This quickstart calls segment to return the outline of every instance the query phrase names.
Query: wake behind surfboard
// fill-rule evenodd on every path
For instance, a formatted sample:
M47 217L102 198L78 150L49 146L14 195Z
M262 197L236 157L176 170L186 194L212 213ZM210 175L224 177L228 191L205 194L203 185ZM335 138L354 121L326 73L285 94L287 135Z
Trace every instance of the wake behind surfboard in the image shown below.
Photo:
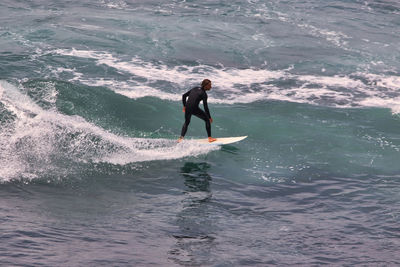
M217 140L213 142L210 143L207 138L205 139L192 139L190 140L195 141L202 144L219 145L225 145L233 143L238 142L248 137L246 136L241 136L239 137L230 137L216 138Z

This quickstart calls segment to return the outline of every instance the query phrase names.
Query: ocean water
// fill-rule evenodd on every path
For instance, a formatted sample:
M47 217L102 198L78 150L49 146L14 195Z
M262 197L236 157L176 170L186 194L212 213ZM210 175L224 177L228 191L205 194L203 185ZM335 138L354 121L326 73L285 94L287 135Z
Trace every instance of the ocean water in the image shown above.
M0 7L0 266L389 266L400 266L400 3L394 0L211 1L185 0L160 1L152 0L36 0L24 1L2 0ZM214 137L249 135L246 140L227 146L199 146L189 139L207 137L203 121L193 118L184 143L176 144L183 121L181 95L205 78L212 79L213 89L208 93L210 111L213 118L212 131Z

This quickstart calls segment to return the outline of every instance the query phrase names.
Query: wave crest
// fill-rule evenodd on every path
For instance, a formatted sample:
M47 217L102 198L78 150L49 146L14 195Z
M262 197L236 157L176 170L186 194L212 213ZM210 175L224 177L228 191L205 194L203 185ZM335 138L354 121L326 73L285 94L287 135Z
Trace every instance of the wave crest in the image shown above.
M390 108L394 112L399 112L398 106L391 99L400 97L400 76L391 75L364 73L357 73L346 75L323 76L319 75L305 75L293 74L291 68L286 70L248 69L242 69L208 66L204 65L188 66L184 65L171 67L160 62L154 63L144 61L138 58L134 58L129 61L119 59L107 52L80 50L69 50L57 49L54 53L61 55L91 59L95 60L96 64L107 66L125 74L130 79L122 80L99 78L89 78L84 75L73 70L68 71L75 73L73 80L89 85L108 87L118 93L131 98L139 98L149 96L172 101L180 101L183 90L187 90L191 87L197 85L203 78L208 78L214 81L214 88L211 92L209 98L210 102L223 104L250 103L257 101L272 100L287 101L346 108L353 107L381 107Z

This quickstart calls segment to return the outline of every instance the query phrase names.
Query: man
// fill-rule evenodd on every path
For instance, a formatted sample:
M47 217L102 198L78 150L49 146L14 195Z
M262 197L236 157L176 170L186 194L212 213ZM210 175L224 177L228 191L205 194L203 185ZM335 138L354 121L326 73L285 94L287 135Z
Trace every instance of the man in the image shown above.
M207 103L207 99L208 97L206 91L209 91L212 87L211 81L208 79L204 79L201 84L201 87L196 87L185 93L182 97L183 107L183 111L185 114L185 122L183 125L180 138L179 137L178 142L182 141L187 131L188 125L190 124L191 116L194 115L205 121L205 124L208 136L208 141L213 142L217 140L211 137L211 124L213 121L210 115ZM203 101L204 109L206 111L200 110L199 105L200 101Z

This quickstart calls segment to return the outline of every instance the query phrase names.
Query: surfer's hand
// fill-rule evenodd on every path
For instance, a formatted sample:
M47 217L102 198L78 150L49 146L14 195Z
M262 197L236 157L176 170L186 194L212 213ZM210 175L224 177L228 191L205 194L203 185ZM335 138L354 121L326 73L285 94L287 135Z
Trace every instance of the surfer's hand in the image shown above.
M211 118L209 119L210 123L213 123L213 119Z
M186 109L184 105L183 110L184 114Z

